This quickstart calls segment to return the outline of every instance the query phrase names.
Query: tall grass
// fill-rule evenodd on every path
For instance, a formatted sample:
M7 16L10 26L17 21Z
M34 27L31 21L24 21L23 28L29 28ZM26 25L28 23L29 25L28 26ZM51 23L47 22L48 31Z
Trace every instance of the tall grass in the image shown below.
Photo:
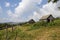
M50 29L50 27L54 28L56 26L57 27L57 26L60 26L60 20L55 20L56 21L50 22L50 23L44 22L42 21L42 22L37 22L33 24L25 24L21 26L15 26L15 30L13 26L13 31L11 31L12 30L12 27L10 31L8 27L8 36L7 36L8 37L8 40L34 40L36 38L37 34L40 35L40 33L43 33L44 32L44 30L46 30L46 29L48 30L49 29ZM6 29L3 30L0 30L0 40L6 40ZM51 37L53 37L53 39L52 40L57 40L55 39L57 36L56 34L53 34ZM27 27L26 30L24 31L25 27ZM42 29L42 30L38 30L38 29ZM34 32L33 30L35 30ZM37 29L38 31L36 31ZM30 34L29 32L31 32ZM45 29L46 26L46 29ZM49 28L47 29L47 28ZM23 29L24 28L24 29ZM35 32L35 33L34 33Z

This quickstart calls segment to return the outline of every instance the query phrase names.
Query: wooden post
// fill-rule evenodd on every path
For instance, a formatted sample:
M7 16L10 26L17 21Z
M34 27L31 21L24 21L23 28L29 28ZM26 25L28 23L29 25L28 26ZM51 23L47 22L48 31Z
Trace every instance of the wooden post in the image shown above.
M8 27L6 25L6 40L8 40Z
M13 25L12 27L12 33L13 31Z
M17 36L17 30L16 33L15 40L16 40Z
M17 25L16 30L17 28L15 38L14 40L16 40L18 32L17 29L18 31L18 27Z

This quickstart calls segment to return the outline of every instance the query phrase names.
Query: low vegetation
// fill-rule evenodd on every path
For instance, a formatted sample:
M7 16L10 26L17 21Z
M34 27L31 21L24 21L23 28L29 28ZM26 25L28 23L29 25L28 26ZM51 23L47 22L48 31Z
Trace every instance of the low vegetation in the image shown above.
M33 24L25 24L21 26L17 25L13 27L13 31L12 32L12 27L3 29L4 30L0 30L0 40L60 40L60 19L55 19L54 21L49 23L45 22L41 21L43 22L37 22Z

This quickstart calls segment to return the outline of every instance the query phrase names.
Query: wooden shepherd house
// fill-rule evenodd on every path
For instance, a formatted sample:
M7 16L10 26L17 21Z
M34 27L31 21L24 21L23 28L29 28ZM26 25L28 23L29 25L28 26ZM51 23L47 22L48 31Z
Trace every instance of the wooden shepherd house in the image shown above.
M36 22L32 19L31 19L27 22L30 24L32 24Z
M51 22L55 19L54 18L51 14L49 15L42 16L40 20L43 21L47 22Z

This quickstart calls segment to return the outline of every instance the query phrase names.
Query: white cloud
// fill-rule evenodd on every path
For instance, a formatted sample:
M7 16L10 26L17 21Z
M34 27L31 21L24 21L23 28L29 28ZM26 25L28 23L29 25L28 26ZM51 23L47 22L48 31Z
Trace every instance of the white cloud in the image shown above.
M56 2L58 3L53 3L51 2L44 5L42 6L44 7L40 8L36 11L34 13L31 17L30 15L30 20L32 18L36 20L38 19L39 20L42 16L51 14L55 17L60 17L60 10L57 8L60 7L59 3L60 5L60 1Z
M10 11L8 11L8 15L12 18L10 19L15 19L12 21L16 20L14 21L21 20L23 21L24 20L25 22L25 18L24 17L25 16L24 13L25 14L30 15L28 16L26 17L29 18L27 17L31 16L31 14L39 8L40 7L36 6L40 4L42 0L21 0L23 1L19 3L19 4L15 9L15 13L13 13ZM24 15L24 16L23 17L24 18L21 17L23 14ZM29 19L26 19L27 20Z
M0 7L0 18L2 16L3 10L1 6Z
M17 21L19 22L20 21L21 22L21 21L25 21L31 19L37 20L40 19L43 15L52 14L54 17L57 17L60 16L60 10L58 10L58 8L60 6L59 4L60 4L60 2L54 3L51 2L44 5L44 4L42 8L40 8L37 5L40 4L42 0L22 0L22 2L21 3L19 3L19 5L15 8L15 13L12 13L11 11L8 11L8 14L9 15L11 20L17 22ZM24 17L24 16L27 16L27 18ZM24 15L25 13L26 15ZM23 18L22 15L23 15ZM27 15L28 15L28 16Z
M58 1L56 6L59 7L60 7L60 0Z
M20 2L19 5L15 10L15 14L19 16L25 13L31 12L32 14L32 11L36 11L37 7L38 4L41 3L41 0L34 0L36 1L32 0L22 0L21 4Z
M28 20L33 19L36 21L40 21L38 20L42 17L40 16L41 14L35 11L35 13L34 11L32 16L31 14L28 18L30 19Z
M43 6L40 10L41 13L42 11L42 15L53 14L54 10L55 12L56 3L53 4L51 1L50 3L48 3L44 5Z
M0 9L1 11L1 6Z
M0 18L0 23L8 22L9 19L7 18Z
M43 7L39 9L41 10L37 13L41 13L40 17L41 16L46 15L48 14L51 14L55 17L60 17L60 10L58 10L58 6L60 6L60 5L58 5L60 2L58 1L57 3L53 3L51 2L44 5L43 6Z
M18 21L18 16L14 14L11 10L9 10L7 11L9 18L9 20L13 22L18 22L17 19Z
M0 6L0 15L2 12L2 8Z
M18 16L19 15L15 15L11 10L8 10L7 12L9 16L13 18L17 18Z
M9 1L8 3L7 1L5 4L6 7L9 7L10 5Z

